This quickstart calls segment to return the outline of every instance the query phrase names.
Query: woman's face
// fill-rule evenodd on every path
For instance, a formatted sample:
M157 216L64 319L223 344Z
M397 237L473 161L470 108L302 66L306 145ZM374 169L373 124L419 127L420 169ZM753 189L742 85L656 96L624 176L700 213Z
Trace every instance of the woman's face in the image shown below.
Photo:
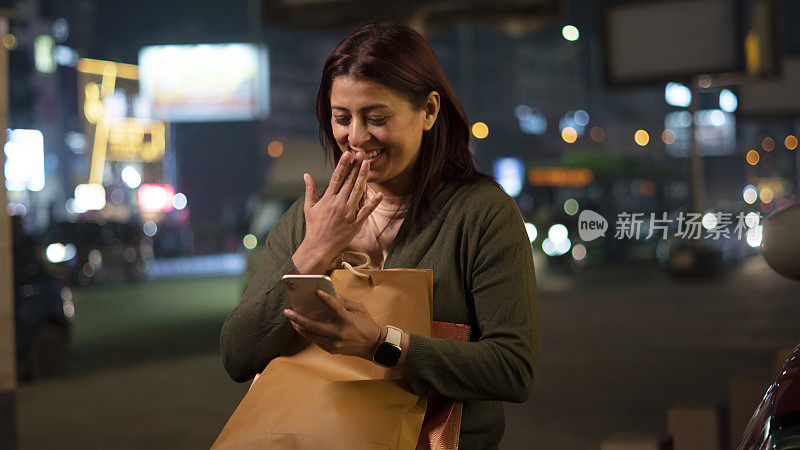
M417 109L401 94L377 82L344 76L333 79L330 96L332 132L341 152L351 152L358 161L369 160L371 169L368 180L376 191L391 195L407 194L412 190L410 185L416 161L418 157L423 132L431 128L438 112L439 96L435 91L429 95L428 104L422 109Z

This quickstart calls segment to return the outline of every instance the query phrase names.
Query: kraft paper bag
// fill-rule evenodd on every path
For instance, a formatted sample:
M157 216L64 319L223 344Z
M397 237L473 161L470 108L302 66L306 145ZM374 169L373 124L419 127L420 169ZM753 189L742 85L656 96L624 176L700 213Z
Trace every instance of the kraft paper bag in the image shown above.
M398 372L356 357L330 354L297 335L282 356L272 360L254 382L213 445L212 449L240 449L263 448L300 449L414 449L417 445L427 404L427 397L414 394ZM362 302L376 322L382 326L391 324L409 333L431 336L431 310L434 274L428 269L358 270L371 277L370 281L355 275L348 270L337 269L330 275L337 293L345 297Z

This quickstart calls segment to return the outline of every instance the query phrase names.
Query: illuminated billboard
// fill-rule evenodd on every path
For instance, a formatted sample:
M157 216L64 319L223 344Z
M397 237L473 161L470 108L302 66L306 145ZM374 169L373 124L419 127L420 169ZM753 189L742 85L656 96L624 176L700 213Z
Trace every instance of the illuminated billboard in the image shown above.
M150 46L142 48L139 54L140 85L139 92L149 109L150 118L174 122L192 122L249 120L267 117L269 110L268 54L265 48L251 44L230 43L232 44L171 45Z
M139 71L137 66L113 62L82 58L77 62L79 93L79 109L82 113L84 128L88 146L91 150L91 164L89 182L95 184L102 184L106 161L133 161L160 164L164 156L169 128L164 122L141 118L147 114L142 108L138 88Z
M6 189L10 191L41 191L45 184L44 155L44 141L42 132L38 130L18 129L8 129L7 134L7 141L4 146L5 159L4 172Z

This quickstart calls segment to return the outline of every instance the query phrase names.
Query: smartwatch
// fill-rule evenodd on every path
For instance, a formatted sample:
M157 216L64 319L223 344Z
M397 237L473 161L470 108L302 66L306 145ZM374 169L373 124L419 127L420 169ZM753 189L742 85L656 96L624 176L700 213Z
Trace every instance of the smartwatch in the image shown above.
M398 362L401 355L401 348L400 346L402 334L402 330L387 324L386 328L387 332L385 340L380 341L373 356L373 361L385 367L394 367Z

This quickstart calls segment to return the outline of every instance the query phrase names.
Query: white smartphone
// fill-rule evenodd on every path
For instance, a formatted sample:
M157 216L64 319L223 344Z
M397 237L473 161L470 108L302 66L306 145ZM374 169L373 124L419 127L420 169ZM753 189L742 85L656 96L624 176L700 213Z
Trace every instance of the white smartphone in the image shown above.
M282 282L291 304L294 311L313 320L320 321L333 321L335 317L333 311L324 303L317 296L315 292L318 288L334 296L336 295L331 279L325 275L283 275Z

